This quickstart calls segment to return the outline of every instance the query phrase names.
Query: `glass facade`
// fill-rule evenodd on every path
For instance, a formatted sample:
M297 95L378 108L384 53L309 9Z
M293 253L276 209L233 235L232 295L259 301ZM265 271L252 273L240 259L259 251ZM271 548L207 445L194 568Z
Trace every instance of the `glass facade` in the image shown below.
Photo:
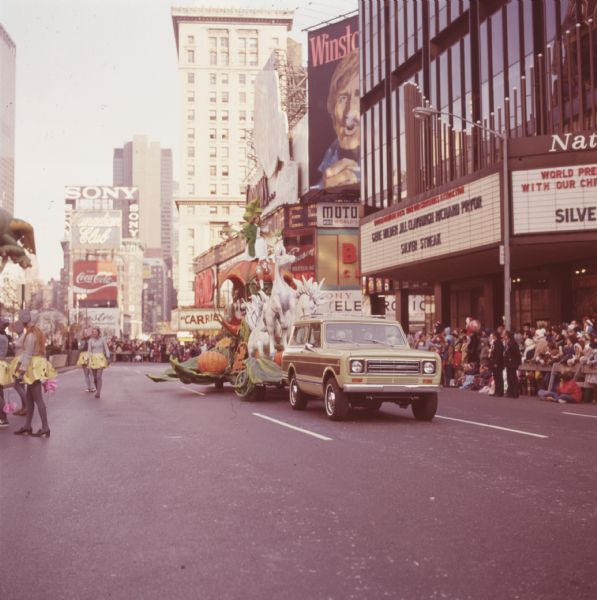
M501 161L499 139L463 122L462 118L498 131L507 130L510 138L590 130L597 126L597 0L402 0L387 2L380 0L359 0L361 45L362 198L369 212L404 201ZM412 115L412 108L426 105L449 114L441 119L419 122Z

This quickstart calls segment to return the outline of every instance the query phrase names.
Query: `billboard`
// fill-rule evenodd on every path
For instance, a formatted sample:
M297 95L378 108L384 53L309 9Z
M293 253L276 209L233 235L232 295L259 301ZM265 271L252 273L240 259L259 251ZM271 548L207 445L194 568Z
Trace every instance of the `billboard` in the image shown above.
M88 300L101 300L105 301L116 302L118 293L116 264L112 261L88 260L80 260L74 261L73 268L73 289L74 293L79 295L86 294Z
M119 249L121 244L122 216L120 210L73 210L71 221L71 248L74 250L112 250Z
M574 231L587 231L597 229L597 164L585 164L566 167L546 168L512 172L512 189L514 234L544 233Z
M221 329L221 324L217 310L212 309L192 308L183 308L176 310L176 318L173 311L173 319L177 326L177 331L213 331Z
M91 328L95 327L99 328L102 335L107 338L120 335L120 310L117 308L74 308L70 310L70 319L71 323L78 323L82 328L88 332Z
M309 130L309 188L338 188L360 183L360 109L358 16L355 16L309 32L308 37L308 90Z
M325 279L325 289L343 289L358 288L360 283L359 262L358 254L359 238L358 231L342 230L331 230L319 229L317 237L317 276L319 280Z

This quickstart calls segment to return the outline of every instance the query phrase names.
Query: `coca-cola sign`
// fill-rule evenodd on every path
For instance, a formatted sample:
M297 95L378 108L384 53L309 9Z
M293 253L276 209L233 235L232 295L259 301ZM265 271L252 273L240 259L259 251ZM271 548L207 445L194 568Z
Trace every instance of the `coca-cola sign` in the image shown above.
M111 261L84 261L75 261L73 269L73 290L75 294L81 295L86 294L89 299L96 300L104 300L117 301L117 276L116 265Z
M121 241L122 215L120 210L76 210L72 212L71 237L72 249L119 249Z

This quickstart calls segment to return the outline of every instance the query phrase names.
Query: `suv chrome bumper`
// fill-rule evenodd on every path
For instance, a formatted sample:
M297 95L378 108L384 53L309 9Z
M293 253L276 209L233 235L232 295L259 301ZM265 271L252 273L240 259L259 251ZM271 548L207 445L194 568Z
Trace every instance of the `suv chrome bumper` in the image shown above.
M437 384L404 384L400 385L392 384L345 384L342 389L347 393L370 394L385 394L389 395L396 394L412 394L439 391L441 385Z

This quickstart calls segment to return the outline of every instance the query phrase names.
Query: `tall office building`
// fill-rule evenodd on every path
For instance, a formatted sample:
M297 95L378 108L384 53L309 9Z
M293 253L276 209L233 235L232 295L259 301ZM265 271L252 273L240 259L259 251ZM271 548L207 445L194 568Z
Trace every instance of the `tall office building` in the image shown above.
M413 297L426 296L426 327L438 322L462 328L472 315L488 326L558 323L593 314L597 301L597 219L586 217L595 203L597 174L597 1L578 0L508 1L465 0L446 2L372 2L360 0L362 198L366 215L361 222L361 272L373 305L383 307L394 281L398 318L407 326Z
M14 208L14 168L15 146L15 84L16 62L16 45L0 23L0 206L13 214Z
M169 320L171 308L175 302L172 282L172 235L173 171L172 150L162 149L158 142L151 142L145 135L134 135L132 141L125 143L123 147L114 149L113 162L113 181L115 186L136 186L139 190L139 240L146 251L159 249L165 270L163 276L166 281L170 280L158 320Z
M250 146L253 127L253 95L255 77L274 49L287 48L287 37L293 22L293 11L187 7L173 7L172 16L178 57L181 106L180 111L180 190L176 201L180 216L178 255L178 306L192 305L194 301L194 283L193 258L222 240L220 233L224 224L239 225L244 212L246 183L252 164Z

